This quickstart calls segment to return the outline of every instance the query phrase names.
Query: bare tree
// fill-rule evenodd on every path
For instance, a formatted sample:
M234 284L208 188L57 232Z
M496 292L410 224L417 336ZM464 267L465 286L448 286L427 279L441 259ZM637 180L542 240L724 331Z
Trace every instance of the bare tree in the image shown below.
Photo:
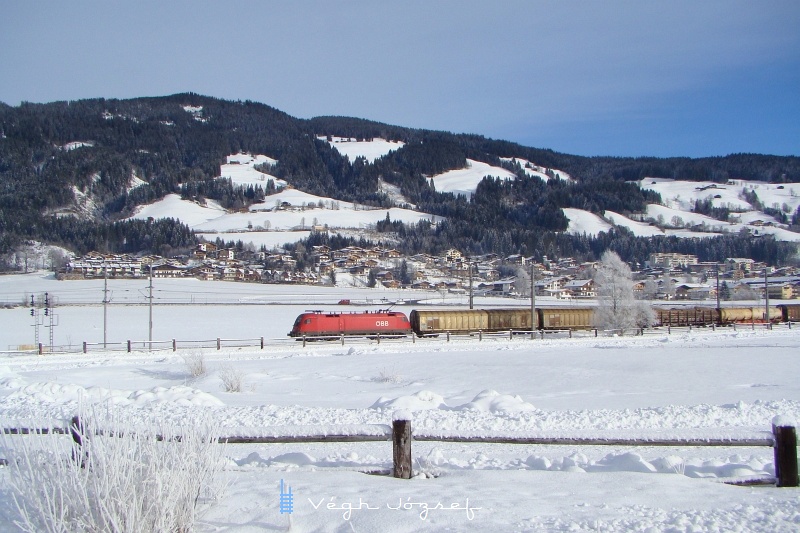
M630 268L620 258L617 254L611 251L606 251L601 258L601 263L595 274L594 279L598 295L599 305L595 320L598 327L623 331L627 329L649 326L654 322L654 314L648 303L636 299L633 288L634 284Z

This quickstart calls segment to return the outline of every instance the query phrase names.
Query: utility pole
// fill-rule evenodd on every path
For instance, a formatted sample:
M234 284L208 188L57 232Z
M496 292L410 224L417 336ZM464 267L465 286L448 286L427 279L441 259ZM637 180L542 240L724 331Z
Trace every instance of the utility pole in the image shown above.
M468 259L469 283L469 309L472 310L473 308L473 276L472 267L473 263Z
M34 320L35 336L35 345L38 350L39 340L39 315L38 310L35 305L35 297L32 293L31 297L31 301L30 305L31 305L30 313Z
M532 334L531 337L533 340L536 327L536 321L535 298L535 262L532 255L531 262L531 272L530 276L531 280L531 330Z
M152 334L153 320L152 315L153 297L152 293L153 287L153 267L152 262L149 266L150 275L149 278L149 332L148 341L149 339L149 350L152 351Z
M768 276L767 272L768 268L765 264L764 273L764 279L765 301L765 319L768 328L771 327L771 323L769 309L769 301Z
M55 314L52 308L54 305L55 297L50 297L46 291L45 294L45 316L49 317L49 337L49 341L50 353L53 353L54 349L54 326L57 325L55 318Z
M104 350L107 346L107 315L108 293L107 280L108 282L107 271L107 266L104 262L103 271L104 269L104 286L103 309L103 321L104 325L103 336L103 342Z

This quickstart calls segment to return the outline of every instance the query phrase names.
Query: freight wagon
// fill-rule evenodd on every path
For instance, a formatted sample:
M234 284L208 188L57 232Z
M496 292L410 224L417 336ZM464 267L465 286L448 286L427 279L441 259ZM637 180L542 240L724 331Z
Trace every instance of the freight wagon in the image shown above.
M413 310L410 315L411 327L418 336L437 335L441 333L466 333L482 331L489 332L515 330L531 330L531 313L529 309L483 309L479 310Z
M764 307L744 307L724 308L719 308L719 324L762 322L777 322L782 320L783 314L780 308L776 307L769 307L769 317L766 316L767 312Z

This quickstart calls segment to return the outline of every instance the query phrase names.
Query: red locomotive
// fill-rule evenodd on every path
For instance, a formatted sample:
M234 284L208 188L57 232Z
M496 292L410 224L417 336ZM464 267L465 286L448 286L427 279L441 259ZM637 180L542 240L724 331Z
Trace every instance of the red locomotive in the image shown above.
M361 335L411 335L411 325L406 315L401 312L386 311L364 312L331 312L314 311L301 314L296 319L289 336L293 337L316 336Z

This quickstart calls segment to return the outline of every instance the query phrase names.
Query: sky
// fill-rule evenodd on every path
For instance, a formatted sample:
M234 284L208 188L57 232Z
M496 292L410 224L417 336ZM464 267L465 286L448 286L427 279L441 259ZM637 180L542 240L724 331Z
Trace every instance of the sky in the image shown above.
M745 152L800 156L800 3L794 0L641 2L617 0L594 2L438 0L378 1L149 1L46 1L5 3L0 20L0 101L15 106L22 102L160 96L189 91L230 100L251 100L264 103L300 118L328 115L352 116L402 126L475 134L578 155L703 157Z

